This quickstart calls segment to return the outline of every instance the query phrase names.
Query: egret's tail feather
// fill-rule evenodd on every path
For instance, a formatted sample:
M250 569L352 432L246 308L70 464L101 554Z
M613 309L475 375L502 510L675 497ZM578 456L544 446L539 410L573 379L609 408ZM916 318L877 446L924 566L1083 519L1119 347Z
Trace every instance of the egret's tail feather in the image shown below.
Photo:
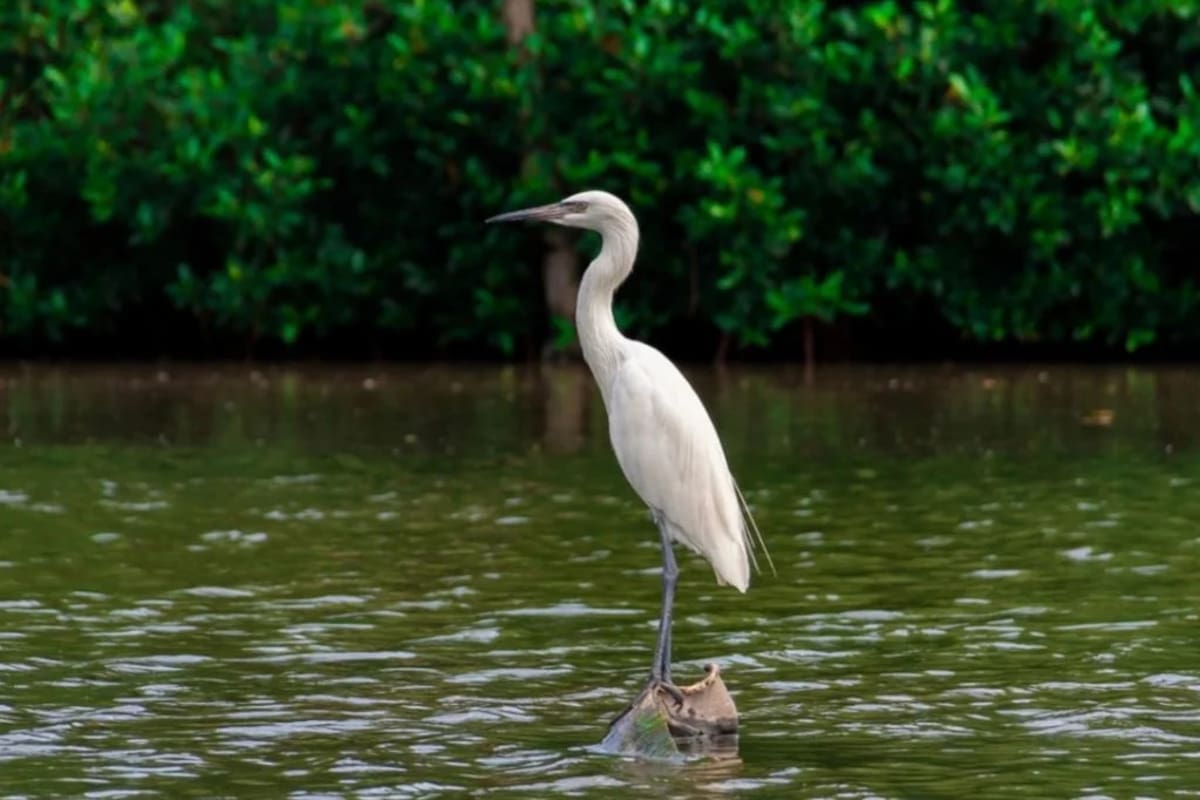
M751 561L756 571L761 571L755 554L755 538L762 549L773 576L777 574L770 554L735 478L733 484L746 519L749 523L749 527L753 531L754 537L746 536L749 546L747 550Z

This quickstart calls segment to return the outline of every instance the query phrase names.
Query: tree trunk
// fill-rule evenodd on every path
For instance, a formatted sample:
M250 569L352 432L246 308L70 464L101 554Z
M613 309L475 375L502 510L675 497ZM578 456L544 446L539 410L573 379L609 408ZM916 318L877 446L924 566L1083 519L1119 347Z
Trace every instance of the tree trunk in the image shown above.
M728 352L730 348L731 336L726 330L721 332L716 351L714 355L714 363L718 366L722 367L727 363Z
M571 237L567 231L551 227L544 236L547 246L542 265L545 304L548 316L552 323L552 330L558 330L560 321L574 325L576 297L578 290L580 268L578 255L573 246ZM522 62L530 56L523 46L524 39L535 30L535 11L534 0L504 0L502 13L508 44L517 49ZM552 339L543 345L543 356L553 355L556 348ZM572 354L578 352L578 344L576 340L568 349ZM533 164L535 160L527 158L525 164ZM556 198L546 198L546 202Z
M502 10L502 16L506 31L506 37L510 46L519 46L523 41L525 37L534 31L534 0L505 0Z
M547 247L543 262L543 277L546 307L550 317L574 322L576 301L579 287L579 259L569 232L560 228L549 228L546 233L545 239ZM568 349L572 354L578 351L577 339Z
M805 383L810 386L813 382L815 362L815 336L813 319L810 315L803 318L803 334L804 368Z

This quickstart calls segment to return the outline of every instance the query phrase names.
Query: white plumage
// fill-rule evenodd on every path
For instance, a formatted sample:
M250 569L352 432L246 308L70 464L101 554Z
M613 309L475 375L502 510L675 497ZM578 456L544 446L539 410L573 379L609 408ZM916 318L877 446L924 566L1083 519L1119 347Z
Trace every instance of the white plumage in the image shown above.
M652 680L669 685L671 617L677 570L670 542L678 542L709 560L719 582L747 591L754 548L750 530L755 527L730 471L717 432L698 395L675 365L653 347L626 337L617 329L612 312L613 294L632 270L638 246L639 226L625 203L607 192L586 191L549 205L500 215L489 221L540 220L597 231L602 237L602 248L583 275L576 307L576 324L584 357L597 381L608 415L611 445L628 482L649 508L659 529L663 548L663 603Z
M656 350L644 344L627 340L620 365L613 376L606 400L612 446L626 478L643 501L663 518L671 538L709 560L719 581L745 592L749 585L749 559L751 543L731 475L717 433L699 397L674 364Z

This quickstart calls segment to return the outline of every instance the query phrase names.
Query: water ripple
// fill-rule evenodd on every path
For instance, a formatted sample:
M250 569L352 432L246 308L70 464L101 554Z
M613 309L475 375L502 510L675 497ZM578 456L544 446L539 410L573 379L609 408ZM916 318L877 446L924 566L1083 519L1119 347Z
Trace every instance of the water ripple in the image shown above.
M593 745L646 681L659 601L658 541L613 464L588 374L547 368L445 373L430 367L396 374L371 370L207 374L130 378L95 385L64 372L66 392L12 373L0 394L27 443L0 460L0 792L6 797L688 797L1188 797L1200 783L1200 675L1193 660L1200 570L1200 495L1195 493L1200 375L1097 370L1067 386L1033 376L1028 381L953 371L820 372L812 385L735 372L705 388L779 571L756 574L747 595L716 585L707 566L681 549L674 646L676 680L697 680L706 662L718 662L742 717L737 749L675 764L649 764L599 755ZM1077 405L1120 406L1121 427L1081 429Z

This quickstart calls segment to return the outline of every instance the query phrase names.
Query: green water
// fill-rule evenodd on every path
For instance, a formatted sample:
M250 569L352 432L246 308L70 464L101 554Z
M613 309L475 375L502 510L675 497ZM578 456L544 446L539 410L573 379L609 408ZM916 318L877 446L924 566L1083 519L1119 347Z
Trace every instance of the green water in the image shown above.
M706 564L683 553L675 639L676 679L698 678L705 662L719 662L742 715L738 757L669 767L594 754L607 722L633 696L649 667L659 595L657 536L609 453L602 405L581 369L85 369L0 370L0 798L22 797L800 797L1197 797L1200 789L1200 370L878 369L820 371L810 386L793 370L694 371L779 570L755 578L748 595L717 587Z

